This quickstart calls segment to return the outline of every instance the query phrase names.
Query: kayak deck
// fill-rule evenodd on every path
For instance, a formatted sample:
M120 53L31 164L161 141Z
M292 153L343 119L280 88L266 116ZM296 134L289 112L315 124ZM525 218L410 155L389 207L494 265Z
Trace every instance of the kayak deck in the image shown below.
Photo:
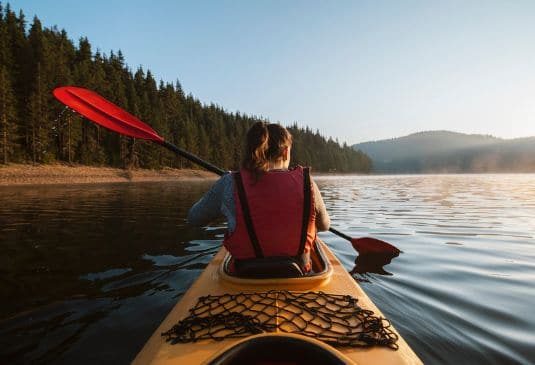
M193 343L168 343L161 334L189 315L189 309L195 306L200 296L276 290L307 291L321 291L331 294L349 295L358 299L359 306L365 309L372 310L378 317L383 315L324 243L319 242L325 254L328 265L328 269L321 275L309 278L281 279L245 279L233 277L226 274L222 269L227 251L222 247L197 280L184 295L157 329L134 360L133 364L199 364L206 363L230 347L245 340L241 338L231 338L220 341L208 340L203 340ZM348 363L365 364L369 363L392 364L421 364L420 360L394 328L389 328L400 337L397 342L399 349L395 351L386 347L376 346L368 348L343 347L335 349L327 345L334 352L338 353L346 359ZM282 335L275 331L274 335ZM303 338L301 335L292 335Z

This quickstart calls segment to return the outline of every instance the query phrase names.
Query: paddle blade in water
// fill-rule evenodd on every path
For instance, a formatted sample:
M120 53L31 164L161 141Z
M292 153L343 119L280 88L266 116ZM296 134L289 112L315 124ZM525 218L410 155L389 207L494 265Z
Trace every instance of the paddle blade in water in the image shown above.
M400 252L400 250L388 243L384 241L377 239L369 237L365 237L361 238L354 238L350 240L353 246L360 254L377 253L390 253L393 255L398 255Z
M164 139L160 136L149 126L137 118L116 105L110 102L98 94L90 90L84 88L69 86L56 88L53 92L54 95L59 101L88 119L106 128L126 136L154 141L159 143L163 143Z
M370 252L366 253L360 253L356 258L355 262L355 266L350 273L353 274L359 274L374 273L382 275L393 275L393 274L385 270L383 266L390 264L393 259L399 255L399 252L394 253L390 252Z

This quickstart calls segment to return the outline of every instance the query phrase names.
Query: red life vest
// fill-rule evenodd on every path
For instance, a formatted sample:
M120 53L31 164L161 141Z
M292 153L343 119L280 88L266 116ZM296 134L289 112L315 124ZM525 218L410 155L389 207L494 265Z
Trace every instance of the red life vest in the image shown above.
M235 182L234 197L236 209L236 226L234 232L226 236L223 243L234 259L242 260L267 257L308 257L316 239L315 210L313 192L309 174L309 169L300 166L288 171L272 171L264 173L257 181L249 171L244 169L234 175ZM305 271L310 271L310 263L305 261L302 266Z

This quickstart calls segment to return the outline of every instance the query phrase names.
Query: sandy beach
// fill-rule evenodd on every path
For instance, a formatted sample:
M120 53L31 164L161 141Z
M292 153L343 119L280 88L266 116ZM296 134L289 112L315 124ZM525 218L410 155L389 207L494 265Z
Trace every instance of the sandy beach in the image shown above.
M0 186L31 185L62 184L80 184L103 183L128 182L167 181L213 179L218 177L214 174L203 170L183 169L173 169L167 168L160 170L149 170L145 169L127 170L107 167L73 166L60 164L44 165L11 164L9 165L0 165Z

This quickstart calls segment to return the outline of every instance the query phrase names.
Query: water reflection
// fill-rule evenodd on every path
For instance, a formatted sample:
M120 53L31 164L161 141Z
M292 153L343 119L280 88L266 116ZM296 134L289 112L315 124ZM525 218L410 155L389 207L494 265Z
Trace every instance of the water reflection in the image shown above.
M177 299L190 285L221 245L215 235L220 234L220 230L207 231L187 226L184 219L189 206L211 183L207 183L121 184L63 187L19 187L0 190L0 267L1 320L0 327L0 362L121 363L129 362Z

